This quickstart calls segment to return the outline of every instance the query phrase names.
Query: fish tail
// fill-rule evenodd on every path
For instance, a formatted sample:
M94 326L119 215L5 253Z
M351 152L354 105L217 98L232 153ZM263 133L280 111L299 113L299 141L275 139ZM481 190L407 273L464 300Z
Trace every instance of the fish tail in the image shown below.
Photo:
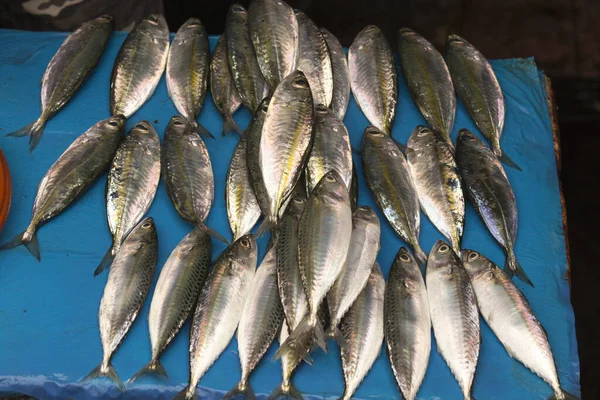
M197 228L203 230L204 232L218 240L223 242L227 244L230 244L229 240L225 238L225 237L215 230L207 226L205 223L201 222L196 225Z
M575 396L559 388L559 390L552 395L548 400L580 400Z
M30 143L29 151L32 152L38 144L44 129L47 119L47 118L43 113L36 121L22 128L10 133L5 136L10 137L20 137L29 136L30 138L29 145Z
M278 387L268 396L267 400L277 400L281 398L289 398L295 400L302 400L304 399L301 393L290 383L286 385L283 383Z
M345 338L340 330L337 326L331 326L328 331L328 338L334 338L338 344L340 348L341 348L346 346L347 342Z
M199 123L197 121L193 121L193 126L195 131L200 135L206 137L208 137L214 140L215 138L213 134L207 129Z
M104 362L95 368L85 377L81 381L81 383L84 383L100 377L104 377L114 382L122 393L126 390L124 385L111 364L110 363L104 364Z
M424 269L427 264L428 255L422 250L422 249L418 241L415 241L415 243L412 247L412 249L415 255L415 257L419 265Z
M116 249L114 242L106 253L102 259L100 263L94 272L94 276L96 276L100 274L111 266L117 251L117 247Z
M242 136L244 132L243 131L239 126L233 119L231 115L226 115L228 116L224 116L223 123L222 137L223 136L227 136L230 132L234 131L240 135L241 136Z
M520 265L515 256L513 251L511 249L507 254L504 270L508 276L512 279L513 275L517 276L517 278L533 287L535 287L525 272Z
M261 224L258 229L256 235L260 237L261 236L272 230L276 225L276 218L266 216Z
M321 322L318 318L313 331L316 343L326 354L327 352L327 343L325 333Z
M190 400L195 398L196 390L195 386L187 385L184 389L177 393L173 399L174 400Z
M30 223L30 226L23 232L16 236L8 242L0 246L0 250L12 249L23 244L31 254L35 257L37 261L40 261L40 251L36 233L36 227Z
M523 171L522 170L504 151L500 150L499 160L504 164L519 171Z
M143 367L129 379L126 383L130 384L139 378L146 375L152 374L164 377L164 378L168 378L166 371L158 359L152 359L148 364Z
M251 386L247 381L242 380L229 391L221 400L229 400L234 398L239 395L246 399L255 400L256 398Z
M317 318L314 316L307 315L290 334L290 335L277 351L274 356L274 360L280 358L285 354L290 353L290 356L297 359L305 359L311 350L306 344L311 342L307 338L314 334L313 333L317 324ZM320 339L324 342L323 338Z

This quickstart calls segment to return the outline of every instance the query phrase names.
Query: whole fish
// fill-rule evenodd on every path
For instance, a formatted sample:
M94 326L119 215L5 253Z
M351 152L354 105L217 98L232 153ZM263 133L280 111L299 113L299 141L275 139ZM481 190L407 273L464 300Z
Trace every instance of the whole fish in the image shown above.
M450 73L443 57L432 44L416 32L406 28L401 28L398 33L398 53L409 91L414 102L429 125L444 141L453 152L454 148L450 137L454 123L456 111L456 101L455 92Z
M227 16L226 23L226 37L228 65L236 88L244 105L254 114L259 104L269 93L269 87L263 76L257 61L253 45L248 28L248 18L247 11L239 4L235 3L230 6Z
M0 247L0 250L9 249L22 245L39 261L40 253L36 232L40 226L60 213L80 196L108 167L122 137L125 122L125 118L121 115L117 115L98 122L75 140L48 170L42 179L38 187L32 211L32 217L29 225L25 231Z
M223 236L205 225L205 221L210 211L214 198L214 179L212 165L208 151L203 141L186 119L180 116L173 116L165 131L162 153L163 161L163 168L162 173L167 192L178 214L184 219L219 240L229 243Z
M312 20L299 10L294 10L298 22L299 34L296 69L304 73L309 83L315 106L321 104L327 107L331 104L333 93L333 74L331 61L327 44L319 28Z
M371 368L380 353L384 336L384 303L385 281L378 264L374 263L367 284L341 322L341 332L347 344L341 347L341 355L343 372L345 384L345 390L341 399L350 400L358 387Z
M430 129L423 126L417 126L413 131L407 143L407 161L415 186L422 209L436 228L449 240L455 253L460 255L461 241L463 232L465 215L465 204L461 179L454 156L453 151L445 141Z
M402 247L397 254L389 272L385 295L385 338L388 356L397 384L405 400L415 400L428 366L431 347L431 322L427 290L419 267L407 248Z
M160 80L166 65L169 51L169 32L164 16L157 14L152 14L141 22L130 32L120 49L114 64L112 72L110 90L110 110L112 115L121 114L128 118L136 112L153 94Z
M148 211L155 197L161 173L160 140L151 123L143 121L135 125L120 145L116 152L109 171L107 183L106 198L107 219L113 240L111 246L95 271L95 276L110 267L112 261L119 250L121 243Z
M100 304L98 316L103 354L102 362L81 381L85 382L100 377L105 377L116 383L122 392L126 389L111 364L111 358L133 323L145 301L153 278L158 254L158 237L153 219L148 217L141 221L126 238L112 265Z
M268 85L273 89L288 75L296 69L296 52L298 45L298 23L293 10L286 2L278 0L252 0L248 9L248 28L259 67Z
M261 216L261 210L257 199L255 195L247 162L247 145L248 133L245 133L240 139L235 149L230 163L226 180L226 205L229 224L233 234L233 241L250 232L253 227Z
M306 176L307 192L311 192L312 190L327 172L334 170L340 175L348 189L351 185L353 161L352 160L352 151L348 132L342 121L336 116L334 112L320 103L316 108L314 128L314 138L312 148L306 166Z
M175 337L190 315L206 278L211 259L211 243L210 236L204 231L200 229L194 229L184 237L171 253L160 273L149 310L148 320L152 354L150 362L127 381L131 383L140 377L149 374L157 374L166 377L166 372L160 361L160 357L167 347Z
M84 23L66 38L47 66L41 81L41 114L36 121L6 136L18 137L29 136L29 151L32 152L40 141L46 122L64 106L76 93L94 69L102 55L114 26L114 18L109 15L103 15Z
M499 268L484 256L477 252L470 250L465 250L462 255L462 261L470 277L481 315L505 348L510 356L518 360L550 385L554 393L551 399L576 399L576 397L562 390L546 332L533 312L526 298L507 275Z
M471 44L457 35L449 35L446 46L448 67L457 92L472 119L490 144L494 154L504 163L521 171L519 166L506 155L501 149L500 142L505 120L505 110L504 99L501 88L491 66L482 54Z
M242 313L237 333L238 348L242 372L240 382L229 392L222 399L231 399L241 393L247 398L253 398L254 394L248 380L251 374L266 352L275 338L284 318L282 306L278 291L276 260L276 247L270 247L256 273Z
M298 262L301 276L309 307L308 313L291 333L289 337L277 352L276 356L288 353L297 357L303 357L310 351L306 346L306 338L314 336L319 346L325 350L324 332L318 318L318 311L329 290L336 280L343 268L351 241L352 225L352 215L348 191L344 183L338 173L333 170L326 174L315 188L303 210L299 223L298 234Z
M479 319L475 295L467 273L459 258L445 241L438 240L433 247L429 256L426 272L426 284L433 328L438 350L446 362L460 386L465 399L471 399L471 389L479 355L480 341L480 334Z
M266 215L270 209L270 204L262 174L260 167L259 156L263 125L269 108L271 97L266 97L261 103L258 108L249 124L245 134L247 142L246 147L246 162L249 173L250 180L254 191L255 196L262 214Z
M355 164L353 162L352 171L352 176L351 183L349 191L352 211L356 211L357 207L358 199L358 175L357 173Z
M222 137L235 130L239 135L243 135L243 130L239 127L233 119L233 115L241 105L242 101L236 88L229 68L227 56L227 51L225 35L224 34L219 37L213 53L210 65L210 89L214 103L223 120Z
M390 136L394 120L398 94L396 67L391 48L378 26L368 25L355 38L349 49L348 59L351 88L354 97L357 104L370 123Z
M532 286L533 284L516 259L514 252L514 246L516 239L518 224L518 218L516 200L509 181L501 164L490 149L479 139L466 129L462 129L459 133L457 140L457 162L469 199L492 235L505 251L506 255L505 272L511 277L515 275L524 282Z
M190 336L190 374L188 386L176 395L174 399L195 399L196 385L228 345L235 332L241 317L245 302L250 291L256 268L257 254L256 241L252 235L246 235L239 239L227 248L215 262L199 295L198 302L193 318Z
M199 19L190 17L179 29L170 47L166 67L166 82L169 95L179 113L189 121L198 133L214 138L210 132L195 120L202 109L206 93L210 62L210 51L207 32Z
M331 110L336 114L339 119L343 120L346 114L347 108L349 103L351 90L348 64L346 54L338 39L330 32L324 28L320 28L321 33L327 45L332 66L333 82L332 100L330 106Z
M344 266L342 271L327 295L330 318L330 325L327 333L329 337L336 337L341 346L343 342L343 338L337 328L342 318L350 308L365 286L373 268L380 246L380 227L379 220L375 212L369 206L361 206L353 213L351 242Z
M277 218L284 202L291 194L300 176L309 153L315 115L310 87L306 78L302 72L295 71L284 79L277 88L272 96L262 130L259 151L259 165L269 201L269 208L265 215L265 220L258 231L264 233L277 223Z
M362 156L364 173L367 185L381 211L397 233L406 243L410 245L419 263L424 266L427 261L427 256L421 248L419 243L420 221L419 201L412 177L406 159L395 142L391 137L375 127L371 126L366 128L363 138L362 149Z

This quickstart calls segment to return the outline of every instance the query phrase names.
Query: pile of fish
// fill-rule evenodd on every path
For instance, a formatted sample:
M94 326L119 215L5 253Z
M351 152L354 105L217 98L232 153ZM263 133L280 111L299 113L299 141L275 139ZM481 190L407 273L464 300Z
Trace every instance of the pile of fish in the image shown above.
M520 290L510 281L513 275L533 286L514 254L518 222L515 197L501 162L518 168L500 147L505 112L502 91L489 63L469 42L452 34L448 39L446 60L426 39L406 28L398 32L398 53L410 94L429 126L416 126L405 146L391 137L398 101L397 71L391 46L377 26L367 26L355 37L347 56L336 37L281 0L252 0L248 10L236 3L228 11L225 30L211 57L206 30L197 18L188 19L170 44L167 24L161 15L149 15L128 35L116 58L110 82L110 116L81 135L50 168L39 185L28 229L1 248L23 245L40 260L36 230L71 204L107 169L106 212L113 243L94 274L110 269L98 316L103 354L101 363L84 380L106 376L125 389L110 361L148 296L157 263L158 235L152 218L146 216L162 178L176 212L194 227L173 250L162 268L151 301L148 319L151 345L150 361L128 383L150 373L167 376L159 358L187 320L191 317L189 383L175 398L195 399L196 386L236 333L242 373L238 384L224 397L254 396L248 379L276 337L281 342L275 358L281 358L282 382L270 397L303 398L292 382L292 373L332 338L340 345L345 388L342 398L350 400L385 345L400 392L407 399L415 399L428 366L433 328L438 350L469 399L478 361L480 341L479 312L511 355L544 379L551 387L556 399L574 398L561 390L547 336ZM45 122L71 98L99 60L112 30L112 17L104 16L89 22L70 35L49 64L42 82L42 116L34 123L10 135L30 137L30 151L38 144ZM226 178L226 209L234 243L205 224L215 196L212 164L202 136L215 137L197 121L209 87L215 105L223 118L223 135L235 130L240 136ZM465 194L507 256L504 272L476 251L461 248L465 217ZM351 93L370 124L364 131L360 152L366 183L381 213L357 204L357 178L348 131L343 122ZM180 115L172 116L161 141L149 121L137 122L123 139L126 121L152 96L165 69L168 93ZM378 214L383 216L412 251L402 246L391 267L387 283L377 262L381 231ZM461 129L454 145L451 138L456 110L456 92L491 148L467 129ZM438 241L428 255L419 243L421 209L448 242ZM252 232L262 216L256 235L270 234L269 248L258 268L256 236ZM244 105L254 117L244 132L234 121L233 114ZM212 263L211 236L230 244Z

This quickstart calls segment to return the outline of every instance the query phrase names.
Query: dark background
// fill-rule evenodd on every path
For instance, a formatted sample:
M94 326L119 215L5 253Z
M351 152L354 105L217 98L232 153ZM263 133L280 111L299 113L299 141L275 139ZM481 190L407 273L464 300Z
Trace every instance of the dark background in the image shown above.
M571 275L572 301L575 311L581 371L582 399L600 399L600 369L597 364L600 359L600 273L599 200L595 195L598 191L600 136L600 0L326 0L288 0L291 6L302 10L316 22L337 36L345 47L349 46L356 34L367 24L377 24L396 48L395 31L404 26L415 29L443 51L447 33L457 33L468 40L490 59L534 56L537 63L552 80L557 105L561 139L562 162L558 170L566 202ZM24 0L0 0L0 27L18 29L43 30L73 30L82 22L98 14L109 12L116 15L117 29L129 29L138 20L151 12L164 12L171 31L176 31L187 18L194 16L202 20L210 34L220 34L224 29L225 16L232 1L183 1L87 0L69 7L66 0L38 0L41 15L32 15L23 11ZM50 17L42 12L52 7L64 7L56 17ZM240 1L246 7L249 1Z

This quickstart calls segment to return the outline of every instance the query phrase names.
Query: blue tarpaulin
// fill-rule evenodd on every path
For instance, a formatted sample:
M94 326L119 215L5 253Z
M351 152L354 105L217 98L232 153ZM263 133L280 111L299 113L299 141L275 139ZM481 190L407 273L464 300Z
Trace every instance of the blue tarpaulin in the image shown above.
M161 358L170 379L144 378L122 393L106 379L83 385L77 382L98 364L102 357L97 315L107 273L93 279L93 271L112 242L106 222L104 192L106 176L102 176L73 206L38 230L42 260L40 264L23 248L0 252L0 391L25 393L40 398L170 398L188 382L189 322ZM502 145L507 154L524 170L506 169L516 195L519 212L519 231L515 249L517 257L536 287L530 288L517 281L548 334L563 389L579 396L579 366L573 314L566 275L568 267L551 122L546 98L545 79L532 58L492 61L506 99L506 120ZM37 185L49 167L74 139L96 122L109 116L109 87L112 64L127 33L115 32L99 65L75 97L48 124L37 150L28 155L26 139L0 138L0 145L9 163L13 185L12 209L0 240L5 242L27 227ZM0 30L0 134L6 134L36 120L40 111L40 80L47 64L67 35L63 33L37 33ZM548 385L511 357L483 322L481 352L472 393L476 399L546 399L552 394ZM222 123L209 94L198 120L218 138L206 141L215 172L215 202L206 224L230 238L225 205L225 179L230 159L238 138L236 134L220 137ZM313 366L301 365L293 379L299 391L313 398L337 398L344 392L338 346L330 342L331 352L315 351ZM124 381L150 360L150 347L147 319L150 297L113 358L113 366ZM161 182L149 215L155 219L160 243L156 278L170 252L192 227L177 215ZM238 381L240 374L236 338L200 382L199 394L204 398L219 398ZM459 388L433 343L429 367L418 399L462 399ZM401 398L384 350L354 396L358 398ZM128 129L144 118L152 122L160 136L176 111L168 96L164 77L152 98L127 122ZM505 255L468 204L463 246L480 251L501 266ZM414 127L425 122L411 100L403 77L400 73L398 109L392 136L404 144ZM280 362L271 360L277 345L273 345L250 379L255 392L264 399L281 381ZM380 213L382 224L381 250L378 259L385 275L402 243ZM352 99L345 121L354 147L359 149L363 132L368 123ZM426 252L442 236L422 214L420 242ZM376 207L364 181L360 159L355 156L359 179L359 203ZM459 100L453 138L461 127L477 131ZM234 116L243 128L251 118L245 109ZM213 260L226 246L213 240ZM267 238L260 239L262 258ZM212 48L217 38L210 38Z

